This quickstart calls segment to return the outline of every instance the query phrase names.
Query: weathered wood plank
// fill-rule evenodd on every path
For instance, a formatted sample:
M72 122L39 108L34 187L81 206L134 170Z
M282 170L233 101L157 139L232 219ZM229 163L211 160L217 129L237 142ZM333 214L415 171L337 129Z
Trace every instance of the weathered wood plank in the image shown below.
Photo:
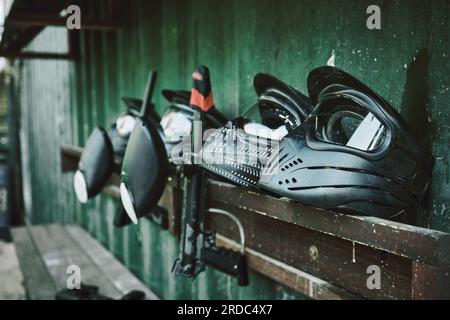
M0 50L0 57L15 59L17 58L20 59L53 59L70 60L75 58L70 54L72 53L63 53L41 52L35 52L13 51L4 51Z
M32 41L44 28L44 26L33 26L26 28L19 26L10 25L9 20L15 16L18 12L31 11L35 10L33 6L37 4L32 2L17 4L23 1L14 1L9 13L5 20L4 30L1 42L0 47L7 50L19 51ZM41 1L42 6L41 10L51 14L58 15L62 9L66 8L70 2L69 0L65 0L61 1L50 1L45 3Z
M77 170L79 161L83 148L77 146L69 145L61 145L60 149L61 161L61 168L62 172L66 172L73 171Z
M8 18L8 24L12 26L20 26L24 27L37 26L66 26L67 22L67 17L60 16L56 15L42 14L38 13L26 13L17 13L12 16ZM124 25L118 21L104 21L97 19L83 19L83 29L100 30L116 30Z
M176 235L180 234L181 202L181 198L182 196L180 188L177 184L178 180L177 178L169 178L169 181L159 202L159 205L164 208L167 209L169 225L168 228L171 234Z
M216 181L210 181L208 192L208 197L217 201L242 208L255 213L300 226L323 233L383 250L406 257L410 259L425 262L437 266L450 264L450 234L442 232L371 217L350 216L307 206L288 200L275 198L233 186L229 184Z
M27 227L18 227L10 229L13 238L22 274L24 279L24 283L27 293L27 297L32 300L49 300L54 299L54 297L57 287L40 256L34 243L27 230Z
M51 275L56 285L58 290L66 288L66 282L67 278L66 269L70 265L64 255L60 244L51 238L45 225L29 226L29 233L31 236L33 241L36 245L37 251L41 257L48 271Z
M157 300L158 298L153 292L138 279L108 251L96 240L90 236L87 232L77 225L66 225L65 229L67 232L78 244L94 263L101 269L103 273L114 286L123 294L125 294L132 290L140 290L146 293L146 299Z
M315 277L307 273L258 252L252 249L247 249L246 252L248 267L276 281L284 284L288 287L300 292L313 299L336 300L357 300L362 299L362 297ZM241 247L237 242L220 235L216 235L216 241L218 245L237 250Z
M105 186L102 191L104 193L110 196L115 198L120 199L120 190L118 186L109 184L111 185L109 185Z
M423 300L430 300L443 299L450 300L450 292L449 288L450 280L450 267L437 267L414 261L412 266L413 270L412 287L412 299Z
M59 266L59 273L67 277L67 268L71 265L75 265L79 267L81 272L81 281L86 284L98 286L100 293L113 298L120 298L122 294L109 280L100 266L94 263L86 253L84 249L68 234L63 226L59 224L50 224L45 226L49 240L57 244L57 250L52 253L57 256L62 263ZM63 287L65 287L65 280L63 283ZM32 227L33 230L36 227ZM40 249L39 244L38 247Z
M315 276L367 298L376 299L409 299L411 284L411 260L383 251L329 235L274 219L218 202L208 201L208 207L220 208L228 211L235 215L242 223L245 231L247 247L293 267ZM238 242L239 236L236 227L225 217L218 215L208 215L208 225L212 220L220 234ZM373 264L381 268L382 290L370 290L366 285L368 276L367 268ZM287 285L288 281L282 283Z

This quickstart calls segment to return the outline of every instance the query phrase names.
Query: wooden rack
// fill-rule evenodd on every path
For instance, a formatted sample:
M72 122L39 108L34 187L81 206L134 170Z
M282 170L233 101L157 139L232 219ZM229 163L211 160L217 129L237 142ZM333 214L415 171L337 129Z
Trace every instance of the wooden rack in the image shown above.
M284 199L278 199L214 180L209 181L207 195L207 207L221 208L231 212L241 220L246 233L247 255L250 268L274 280L315 299L450 299L450 234L371 217L357 217L314 208ZM169 211L169 229L175 236L179 235L180 214L179 201L180 191L177 187L176 177L171 177L159 204ZM229 247L237 247L239 236L235 226L220 216L210 215L206 224L214 223L219 234L217 240L222 245ZM82 149L77 146L61 145L62 171L75 171ZM368 289L367 280L371 274L367 269L374 264L381 269L381 289ZM118 177L114 174L104 192L118 198Z

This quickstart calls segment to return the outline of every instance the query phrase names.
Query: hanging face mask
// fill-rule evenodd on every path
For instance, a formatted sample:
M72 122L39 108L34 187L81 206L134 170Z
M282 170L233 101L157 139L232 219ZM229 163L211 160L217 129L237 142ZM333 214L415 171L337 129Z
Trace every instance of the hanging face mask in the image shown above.
M413 138L407 126L396 111L386 101L365 85L350 75L334 67L322 67L312 71L308 78L308 90L311 98L316 107L306 122L282 139L280 143L279 154L273 155L263 170L264 174L258 183L259 187L275 195L286 197L313 206L350 214L369 215L385 218L397 218L411 209L416 209L430 184L431 174L431 156L427 155Z
M128 217L120 217L121 224L125 225L131 222L137 223L138 219L152 212L151 219L162 215L156 214L160 209L157 204L163 192L168 174L170 163L174 160L169 156L174 153L178 155L182 150L180 143L183 137L190 137L192 129L193 110L189 105L190 91L164 89L162 94L170 104L168 108L161 118L151 115L147 117L139 117L136 121L141 126L132 133L126 152L122 168L120 191L123 205ZM224 123L224 117L217 111L207 115L206 123L207 127L216 127ZM171 152L178 147L179 151Z
M100 127L95 128L85 145L79 163L79 167L74 176L74 189L78 200L82 203L86 203L88 199L93 197L100 193L110 177L113 171L119 172L120 164L122 160L130 133L134 126L137 113L131 98L122 98L127 106L127 112L119 117L109 129L105 129Z
M152 97L156 80L156 72L151 72L145 96L142 105L142 109L130 136L124 157L121 172L120 195L123 206L129 218L133 223L137 223L139 218L147 215L155 210L158 202L163 192L168 174L168 159L165 147L158 128L158 123L151 117L150 112L153 108L150 102Z
M114 225L117 227L124 227L129 225L134 222L129 217L134 215L138 216L134 210L132 198L128 193L128 189L124 186L122 186L122 201L126 202L130 216L127 212L122 205L116 212L114 220ZM167 229L168 225L167 211L163 208L149 203L148 207L155 207L152 211L145 212L145 217L159 226L164 229ZM163 140L167 150L171 149L167 147L172 144L166 140L162 127L158 125L162 120L156 112L154 108L148 108L146 118L150 119L151 123L150 125L157 128L158 133ZM189 100L189 92L185 91L163 90L163 94L167 99L171 99L179 103L183 104L184 101ZM143 102L144 101L140 99L126 98L127 105L132 105L139 115ZM131 119L122 119L121 123L117 123L117 127L125 129L131 128ZM137 118L133 118L134 124Z
M257 74L254 79L254 86L259 100L240 117L228 123L209 137L202 148L203 167L211 172L236 184L246 187L254 187L260 178L261 168L272 152L276 152L279 141L289 132L300 125L305 120L312 108L310 100L295 89L268 74Z

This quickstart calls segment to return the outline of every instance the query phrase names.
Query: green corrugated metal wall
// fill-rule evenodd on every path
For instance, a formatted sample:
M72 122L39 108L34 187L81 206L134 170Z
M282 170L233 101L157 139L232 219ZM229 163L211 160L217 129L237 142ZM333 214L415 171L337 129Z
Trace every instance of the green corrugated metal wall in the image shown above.
M432 201L428 215L422 222L436 229L450 231L450 214L447 209L450 197L449 178L449 65L449 1L368 1L318 0L314 1L284 0L272 1L260 0L123 1L123 13L130 18L129 25L116 32L81 31L81 60L77 63L49 61L15 62L16 94L20 95L22 154L25 203L29 219L35 223L54 221L78 221L107 246L155 291L161 298L300 298L294 293L252 272L251 287L243 289L236 286L234 280L213 271L206 272L194 282L175 278L169 271L178 252L178 244L172 236L146 221L122 230L113 228L112 221L117 202L104 194L84 206L77 204L72 189L72 174L62 175L60 169L59 145L64 142L83 146L92 129L97 125L108 126L122 109L121 96L142 96L149 68L160 70L157 91L166 88L188 89L191 83L190 74L199 63L211 68L216 104L226 115L233 117L254 102L255 96L252 86L252 77L258 72L269 72L305 91L307 73L313 68L325 64L333 53L336 66L344 69L371 85L401 111L419 137L433 152L436 158L434 173ZM28 49L39 50L55 49L65 51L65 31L48 28L31 43ZM366 28L366 9L369 4L379 4L382 11L382 30L371 31ZM165 103L160 95L156 99L159 112L164 109ZM104 12L101 6L93 9L100 15Z

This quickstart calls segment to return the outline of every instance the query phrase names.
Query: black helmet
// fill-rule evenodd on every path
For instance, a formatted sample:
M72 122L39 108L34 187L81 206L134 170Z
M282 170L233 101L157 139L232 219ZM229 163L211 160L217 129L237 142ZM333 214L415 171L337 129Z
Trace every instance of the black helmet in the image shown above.
M157 123L155 115L137 117L137 124L131 135L126 151L122 167L120 188L122 201L128 217L122 217L122 224L137 223L137 219L147 215L155 209L165 187L166 181L172 166L173 154L179 155L182 150L181 142L183 137L190 136L192 128L193 111L189 103L191 95L189 91L175 90L163 90L162 94L171 104ZM225 123L225 118L215 109L206 113L206 126L217 128ZM149 83L154 80L149 79Z
M148 129L141 132L140 138L134 137L132 144L136 146L134 150L128 151L127 167L123 171L129 183L122 185L122 194L127 204L127 210L122 206L116 213L114 223L115 227L124 227L136 221L136 218L153 213L150 217L154 217L158 211L157 204L159 200L159 195L162 189L158 184L164 187L165 183L167 160L165 155L168 154L175 143L165 135L160 123L162 119L156 112L154 108L148 108L145 116L141 117L141 124L145 123ZM190 95L189 91L173 90L166 90L162 92L163 96L175 105L183 106L188 104ZM134 109L138 111L142 108L143 100L132 98L124 98L127 104L134 106ZM150 139L147 136L144 140L142 133L146 132L149 136L154 134L155 130L159 136L155 136ZM165 153L160 148L161 144L166 148ZM154 176L158 177L155 184L153 181ZM154 153L159 152L162 158ZM146 175L142 175L142 171L146 171ZM149 197L148 194L155 195L155 197ZM139 185L133 189L132 185ZM133 170L132 166L138 169L139 170ZM159 164L162 168L157 168ZM146 203L147 199L152 199ZM125 194L126 190L129 195Z
M258 98L257 103L250 108L240 117L230 122L207 138L202 150L203 167L211 172L232 182L245 187L254 187L259 179L261 169L265 161L276 148L279 140L288 133L303 123L312 109L312 105L309 99L297 90L274 77L268 74L259 73L254 77L254 85Z
M431 157L417 143L413 138L408 127L397 112L381 97L354 77L334 67L321 67L312 71L308 77L308 90L315 107L308 120L280 141L279 154L273 155L265 167L258 186L273 194L289 198L309 205L351 214L369 215L385 218L394 218L418 207L421 200L430 184L431 176Z
M120 115L108 130L101 127L96 127L89 137L84 148L79 162L78 169L75 173L74 178L74 188L76 196L81 203L86 203L88 199L93 197L100 193L110 177L112 172L120 173L120 165L122 161L130 134L134 126L138 112L135 106L135 99L131 98L122 98L127 108L126 112Z
M168 174L168 164L166 150L164 144L158 130L158 124L152 117L150 112L155 106L151 102L156 82L157 75L156 71L151 71L149 77L144 97L139 115L136 119L136 123L131 133L123 160L121 174L120 193L121 201L128 217L132 222L137 223L137 219L150 213L157 207L157 203L163 192ZM122 217L120 220L125 224L130 221Z

